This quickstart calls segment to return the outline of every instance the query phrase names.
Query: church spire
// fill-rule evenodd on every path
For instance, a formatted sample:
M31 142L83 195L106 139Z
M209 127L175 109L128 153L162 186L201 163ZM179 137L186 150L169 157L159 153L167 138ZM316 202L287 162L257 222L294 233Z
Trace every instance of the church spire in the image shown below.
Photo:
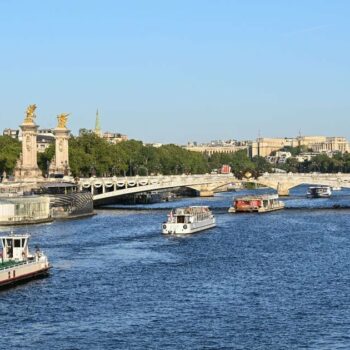
M96 115L95 127L94 131L96 135L101 136L102 136L102 134L100 120L98 109L97 108Z

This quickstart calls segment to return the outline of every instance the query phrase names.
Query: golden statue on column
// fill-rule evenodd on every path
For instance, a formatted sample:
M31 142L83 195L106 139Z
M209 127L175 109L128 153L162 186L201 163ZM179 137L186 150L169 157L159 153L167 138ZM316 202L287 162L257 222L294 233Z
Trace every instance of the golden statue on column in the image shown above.
M37 107L36 104L31 104L33 105L29 105L26 110L26 116L24 120L24 123L29 124L33 124L34 122L35 117L36 119L35 111Z
M58 123L57 128L61 128L65 129L67 128L67 124L68 116L71 114L69 113L61 113L61 114L57 116Z

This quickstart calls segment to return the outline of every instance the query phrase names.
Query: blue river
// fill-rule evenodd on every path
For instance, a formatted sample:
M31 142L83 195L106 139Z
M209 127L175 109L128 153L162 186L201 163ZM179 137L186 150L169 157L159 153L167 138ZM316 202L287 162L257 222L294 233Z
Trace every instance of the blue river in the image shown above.
M53 266L49 277L24 284L0 292L0 349L7 349L265 349L350 349L350 190L335 192L331 199L305 199L306 187L298 187L285 200L287 210L261 214L228 214L227 210L235 193L223 193L207 199L195 198L125 209L111 208L96 211L98 215L90 218L28 227L32 249L37 243L48 256ZM187 237L166 237L161 235L161 223L165 220L169 207L206 204L213 208L218 224L216 228ZM24 232L26 228L17 228L16 232Z

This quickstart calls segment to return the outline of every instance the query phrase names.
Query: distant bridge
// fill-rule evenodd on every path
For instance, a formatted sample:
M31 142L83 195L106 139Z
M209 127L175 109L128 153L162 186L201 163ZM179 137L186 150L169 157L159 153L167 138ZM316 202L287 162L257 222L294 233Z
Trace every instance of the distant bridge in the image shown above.
M284 196L288 196L291 188L304 184L315 185L322 185L334 187L341 187L350 188L350 174L337 173L333 174L309 173L288 173L284 174L278 173L266 173L256 179L249 180L250 182L254 182L277 190L278 194Z
M204 175L190 175L168 176L146 176L124 177L120 178L118 177L98 178L94 177L90 178L81 178L79 181L79 186L81 190L90 191L93 196L94 204L97 205L112 203L115 198L125 195L138 193L183 187L193 189L199 192L201 196L210 196L217 190L222 187L231 183L236 183L240 181L231 174L218 174L212 175L206 174Z

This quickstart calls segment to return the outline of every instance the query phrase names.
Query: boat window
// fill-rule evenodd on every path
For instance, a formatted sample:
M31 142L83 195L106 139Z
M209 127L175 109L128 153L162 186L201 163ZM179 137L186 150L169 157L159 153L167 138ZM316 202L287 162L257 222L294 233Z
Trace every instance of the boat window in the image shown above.
M185 216L178 216L177 219L177 223L184 223L185 221Z
M6 242L7 242L7 246L13 247L12 246L12 239L7 239Z
M14 242L14 247L17 248L21 247L21 240L19 239L15 239Z

